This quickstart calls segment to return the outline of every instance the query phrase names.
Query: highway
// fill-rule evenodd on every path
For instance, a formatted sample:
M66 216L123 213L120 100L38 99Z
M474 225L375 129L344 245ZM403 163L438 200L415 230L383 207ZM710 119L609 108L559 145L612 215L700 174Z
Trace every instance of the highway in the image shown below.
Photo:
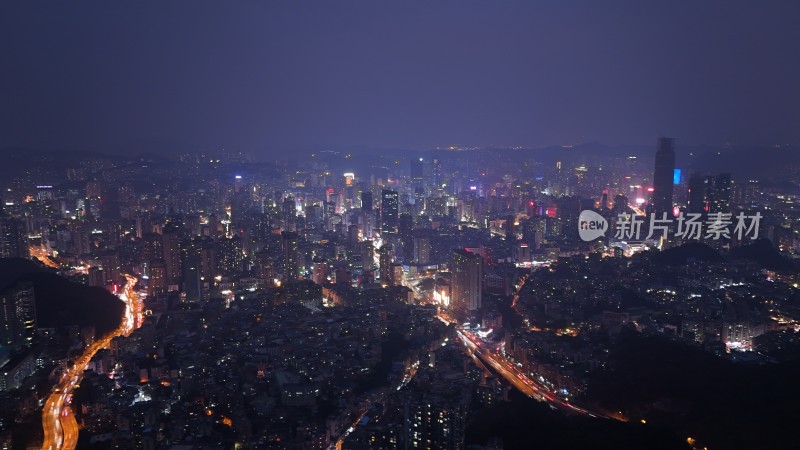
M61 266L52 259L45 249L39 246L30 246L30 254L46 266L55 269L61 269Z
M143 314L143 304L133 289L138 279L126 274L127 283L118 297L125 303L125 311L120 327L89 345L84 351L63 374L60 380L53 389L44 406L42 414L44 437L42 448L46 450L71 450L76 447L79 433L79 426L69 405L74 388L79 385L86 367L97 352L101 349L108 347L113 338L120 336L128 336L132 331L141 326Z
M505 357L499 354L494 350L480 344L480 340L467 330L459 329L457 333L466 347L482 361L490 366L499 374L517 389L529 397L544 401L553 407L566 413L607 418L603 414L592 412L561 399L547 388L526 374Z

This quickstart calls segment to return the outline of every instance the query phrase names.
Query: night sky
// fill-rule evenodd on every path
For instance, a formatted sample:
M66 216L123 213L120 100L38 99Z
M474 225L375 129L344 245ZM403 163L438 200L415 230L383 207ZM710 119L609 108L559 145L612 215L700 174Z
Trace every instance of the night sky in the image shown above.
M800 2L794 1L406 1L282 1L30 2L21 0L0 2L0 146L121 152L148 147L190 149L235 148L268 156L295 149L360 147L424 149L440 146L538 146L592 142L611 144L652 144L663 134L693 145L800 143Z

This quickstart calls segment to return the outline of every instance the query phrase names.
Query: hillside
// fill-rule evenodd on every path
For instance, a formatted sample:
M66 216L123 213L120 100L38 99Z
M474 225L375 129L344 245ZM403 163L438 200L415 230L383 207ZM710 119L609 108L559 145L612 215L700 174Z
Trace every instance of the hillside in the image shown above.
M98 287L91 287L72 282L28 260L16 258L0 260L0 290L4 290L18 282L32 281L35 291L38 326L56 328L68 325L94 326L98 335L107 333L119 326L124 310L124 303L106 290Z

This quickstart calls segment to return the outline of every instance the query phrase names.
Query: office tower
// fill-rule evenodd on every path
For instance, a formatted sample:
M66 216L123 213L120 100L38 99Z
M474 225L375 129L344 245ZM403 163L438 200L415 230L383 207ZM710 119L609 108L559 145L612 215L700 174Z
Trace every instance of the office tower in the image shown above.
M516 240L516 225L515 227L516 217L513 215L509 215L505 217L503 229L504 229L505 239L509 242L513 244Z
M413 239L413 259L414 263L419 265L428 264L430 261L430 254L431 250L430 241L430 234L428 230L416 230Z
M706 177L695 173L690 176L688 188L688 212L693 213L703 213L707 210L706 197Z
M357 245L360 240L360 230L358 225L349 225L348 230L348 243L351 248L353 248Z
M433 182L436 187L439 188L441 187L443 181L442 166L441 159L438 157L434 157L432 161L432 170Z
M423 158L412 158L410 161L410 176L412 183L417 184L421 184L423 177L424 170L423 169Z
M391 270L391 266L394 261L394 245L386 243L379 250L379 261L380 281L385 284L391 284L392 275Z
M399 213L399 196L397 191L387 190L383 189L381 195L381 220L382 232L394 232L397 230Z
M652 211L655 212L657 217L661 217L662 213L671 214L673 205L673 174L675 167L675 154L673 146L674 142L672 138L659 138L658 147L655 158L655 167L653 179L653 200Z
M371 191L361 191L361 213L360 222L362 225L362 235L368 239L372 238L376 222L374 206L373 205L373 196Z
M201 263L199 258L195 256L186 259L183 263L183 282L184 290L188 300L198 301L201 299L203 290L202 285L203 278L201 274Z
M527 244L529 247L534 248L537 242L536 236L537 224L543 219L539 217L535 217L530 219L525 220L520 224L522 229L522 242Z
M363 241L358 244L357 249L361 257L362 263L362 267L364 271L371 271L375 270L375 266L374 255L375 254L374 247L372 241Z
M372 192L368 191L362 191L361 194L361 208L362 212L373 212L373 199Z
M425 204L425 197L424 188L420 187L415 187L414 192L414 212L418 215L422 214L424 210Z
M165 264L165 278L168 288L174 287L176 289L180 282L181 273L179 243L179 230L177 226L171 225L165 226L161 237L162 247L162 258Z
M413 229L414 227L413 218L411 214L405 212L400 214L398 222L398 235L399 235L402 247L400 249L396 249L395 254L397 258L405 261L413 259Z
M316 228L321 228L324 224L323 217L323 209L319 203L316 203L305 206L305 221L307 227Z
M483 273L482 260L480 255L469 252L463 249L458 249L453 252L451 269L452 277L452 293L451 303L459 312L464 313L474 311L481 308Z
M36 310L34 289L31 282L21 282L0 293L0 344L12 347L31 344L35 336L36 330Z
M285 232L286 231L292 232L296 231L296 225L297 213L295 201L294 197L290 194L284 198L282 205L282 214L284 226L283 228Z
M300 266L299 261L299 245L297 233L293 232L283 231L281 235L282 265L285 279L289 281L297 280L299 273Z
M739 208L748 208L758 204L760 193L760 188L759 181L751 179L734 186L732 197L732 203Z
M722 173L713 178L713 189L710 193L709 198L709 212L730 212L731 195L732 187L731 173Z
M580 198L576 196L570 196L568 197L561 197L556 200L556 203L558 207L557 212L558 219L561 226L560 234L565 237L574 240L578 240L578 219L581 209L581 205Z

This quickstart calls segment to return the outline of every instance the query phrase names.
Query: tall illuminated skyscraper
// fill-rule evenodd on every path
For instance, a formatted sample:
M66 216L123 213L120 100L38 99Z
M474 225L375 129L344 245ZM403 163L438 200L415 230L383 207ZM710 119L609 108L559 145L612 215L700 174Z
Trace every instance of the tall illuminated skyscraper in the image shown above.
M675 167L674 139L670 138L659 138L658 147L655 158L655 166L653 180L653 200L652 211L656 213L657 217L661 217L661 214L665 212L671 214L673 203L673 174Z
M287 232L285 231L281 233L282 255L282 259L284 274L287 281L295 280L298 278L299 268L299 251L298 234L294 232Z
M13 257L27 258L30 256L26 230L24 222L12 217L4 212L1 198L0 200L0 257L4 257L8 258Z
M381 223L383 232L392 232L396 231L398 225L399 209L399 195L397 191L387 190L383 189L381 196Z
M0 344L13 347L19 345L30 345L35 335L36 329L36 317L35 298L33 286L30 282L21 282L0 293Z
M391 267L394 261L394 249L392 244L388 243L382 246L379 250L379 274L381 283L391 284L392 276Z
M410 177L413 183L417 184L422 182L424 171L423 158L412 158L410 161Z
M438 157L434 157L432 161L432 176L434 185L438 188L440 187L443 181L442 166L441 159Z

